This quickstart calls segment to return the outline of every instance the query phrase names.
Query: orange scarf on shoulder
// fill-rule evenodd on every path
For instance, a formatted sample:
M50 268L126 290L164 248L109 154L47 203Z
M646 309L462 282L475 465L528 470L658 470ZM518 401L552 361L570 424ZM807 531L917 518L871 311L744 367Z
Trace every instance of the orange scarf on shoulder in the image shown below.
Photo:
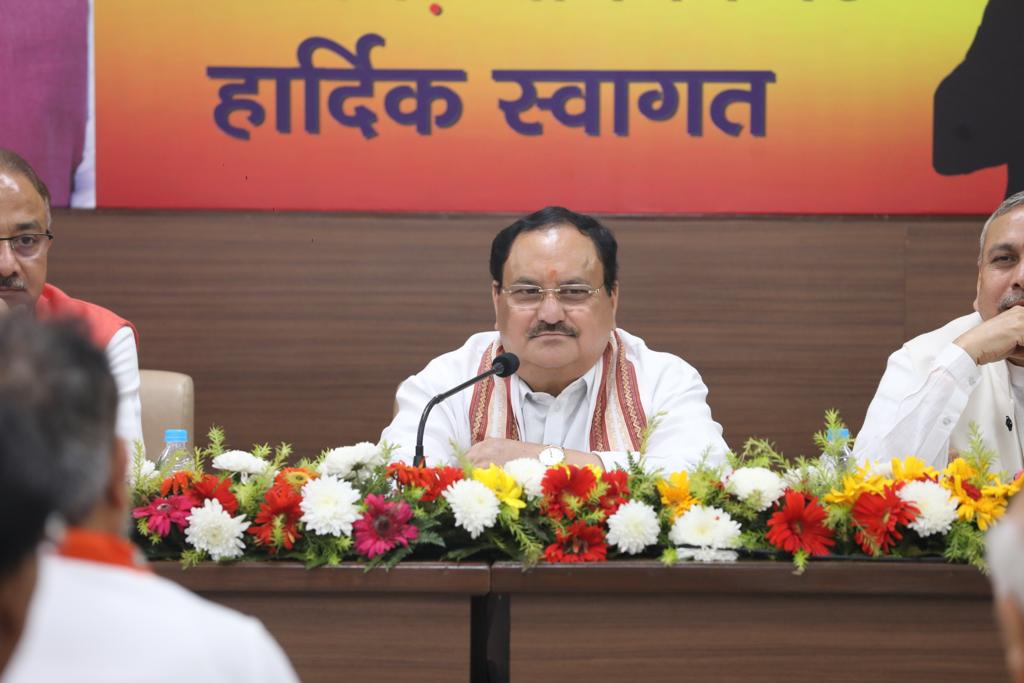
M601 359L600 383L589 436L589 451L639 451L643 433L647 426L647 419L641 402L634 364L625 357L625 348L614 331ZM520 440L520 431L512 409L511 377L499 378L492 376L475 386L469 410L472 444L478 443L486 438L503 438ZM504 351L497 339L490 345L481 358L478 373L482 373L489 369L494 358Z
M62 557L94 562L145 571L149 569L137 548L131 542L117 535L76 527L68 527L64 537L58 548L58 552Z
M127 326L132 330L138 349L139 341L137 330L133 324L109 310L95 304L72 298L53 285L45 284L35 307L36 318L40 320L49 320L72 319L84 321L91 341L98 349L105 350L111 339L118 330Z

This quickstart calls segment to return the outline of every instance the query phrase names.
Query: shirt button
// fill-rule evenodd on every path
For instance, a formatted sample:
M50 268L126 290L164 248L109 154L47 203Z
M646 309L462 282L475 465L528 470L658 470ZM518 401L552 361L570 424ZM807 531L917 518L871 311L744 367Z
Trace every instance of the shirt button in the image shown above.
M952 422L951 418L945 416L942 420L942 424L945 426L949 426Z
M968 382L970 386L974 386L977 382L977 377L970 377L968 381Z

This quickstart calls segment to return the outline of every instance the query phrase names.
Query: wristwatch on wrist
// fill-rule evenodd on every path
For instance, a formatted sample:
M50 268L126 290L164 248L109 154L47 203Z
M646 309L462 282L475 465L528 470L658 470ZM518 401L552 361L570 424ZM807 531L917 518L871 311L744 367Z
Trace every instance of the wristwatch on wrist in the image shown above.
M541 450L538 456L540 462L547 467L552 467L560 464L564 461L565 457L564 451L561 447L553 445L548 445Z

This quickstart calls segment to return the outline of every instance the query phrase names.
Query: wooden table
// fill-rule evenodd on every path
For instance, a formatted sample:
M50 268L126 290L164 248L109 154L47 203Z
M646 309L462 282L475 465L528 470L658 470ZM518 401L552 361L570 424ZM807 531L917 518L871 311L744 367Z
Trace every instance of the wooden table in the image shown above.
M404 563L388 572L381 570L367 571L356 565L306 570L301 564L280 562L243 563L224 566L206 564L184 571L174 562L153 563L157 572L206 598L261 619L287 653L303 682L405 680L428 681L465 681L471 677L471 606L473 597L488 594L490 568L485 564Z
M815 562L804 575L795 576L789 563L748 562L726 565L679 565L667 568L650 561L618 561L600 564L540 566L524 573L519 565L502 562L491 567L491 610L499 615L493 621L507 620L508 632L492 629L489 655L497 662L506 648L512 681L618 680L627 681L928 681L1008 681L993 613L988 580L972 567L932 563Z
M210 599L261 618L287 652L303 680L530 681L925 681L929 683L1008 680L993 614L988 580L972 567L934 563L858 562L815 562L800 576L786 562L746 562L724 565L683 564L667 568L654 561L617 561L590 565L543 565L526 572L515 563L479 564L405 563L388 572L352 566L307 570L293 563L246 563L226 566L204 565L184 572L174 563L156 563L158 572Z

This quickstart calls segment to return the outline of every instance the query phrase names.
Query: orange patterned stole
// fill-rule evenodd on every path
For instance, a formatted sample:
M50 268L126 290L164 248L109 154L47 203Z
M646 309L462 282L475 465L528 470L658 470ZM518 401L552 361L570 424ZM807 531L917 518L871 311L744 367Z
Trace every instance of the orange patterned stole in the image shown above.
M647 426L647 419L640 398L634 365L627 358L617 333L613 333L603 355L599 388L589 436L589 450L593 452L639 450L643 433ZM511 378L496 378L492 376L475 386L469 410L472 444L487 438L504 438L520 440L520 431L512 409ZM485 351L480 362L478 374L490 369L493 359L504 350L497 339Z

